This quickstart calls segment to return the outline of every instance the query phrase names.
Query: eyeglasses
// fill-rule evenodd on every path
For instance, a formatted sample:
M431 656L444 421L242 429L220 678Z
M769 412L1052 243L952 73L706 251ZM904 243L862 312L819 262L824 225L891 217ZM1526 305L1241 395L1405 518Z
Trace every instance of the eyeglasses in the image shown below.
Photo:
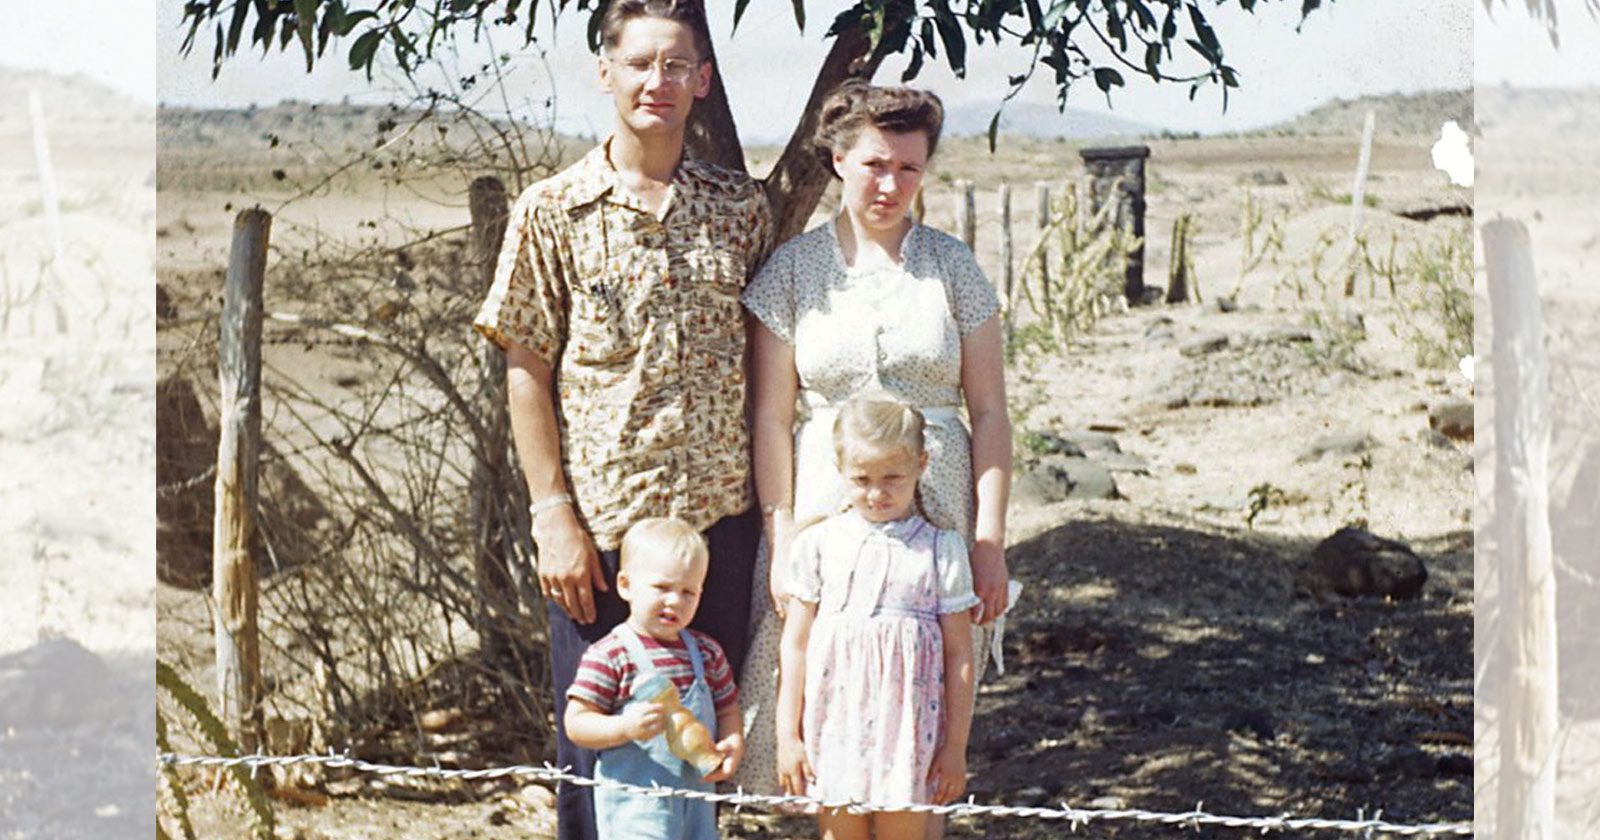
M673 85L681 85L687 81L696 68L696 62L681 58L667 58L660 61L640 56L609 59L613 65L621 69L625 75L634 81L646 80L653 71L658 72L664 81Z

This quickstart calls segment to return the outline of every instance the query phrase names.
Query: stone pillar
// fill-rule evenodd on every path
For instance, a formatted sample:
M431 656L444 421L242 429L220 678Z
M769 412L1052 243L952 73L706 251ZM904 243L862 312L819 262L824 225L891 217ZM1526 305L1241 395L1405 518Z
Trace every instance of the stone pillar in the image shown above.
M1108 203L1115 202L1114 209L1108 214L1109 221L1126 234L1139 238L1140 244L1126 256L1124 286L1124 293L1130 307L1144 303L1143 262L1144 258L1145 162L1150 153L1149 146L1135 146L1086 148L1079 151L1089 175L1089 202L1091 218L1096 218Z

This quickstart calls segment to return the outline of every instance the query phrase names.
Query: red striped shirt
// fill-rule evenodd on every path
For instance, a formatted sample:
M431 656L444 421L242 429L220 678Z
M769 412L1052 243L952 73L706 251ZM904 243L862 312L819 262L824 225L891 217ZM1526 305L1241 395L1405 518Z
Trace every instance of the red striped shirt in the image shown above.
M620 634L632 631L623 624L590 646L581 660L573 682L567 691L567 698L584 700L607 714L615 714L631 695L631 689L638 671ZM720 646L706 634L690 629L700 651L707 684L711 691L715 710L719 713L737 699L737 689L726 657ZM694 680L693 666L686 647L678 640L663 642L647 635L640 635L640 641L655 668L673 681L681 695L689 690Z

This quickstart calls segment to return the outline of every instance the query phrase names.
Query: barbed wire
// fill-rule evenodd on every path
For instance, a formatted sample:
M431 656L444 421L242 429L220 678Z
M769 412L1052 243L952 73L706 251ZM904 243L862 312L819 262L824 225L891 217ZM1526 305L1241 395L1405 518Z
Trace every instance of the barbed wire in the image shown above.
M158 496L168 498L181 494L214 477L216 473L216 465L212 464L204 470L191 478L163 485L159 485L156 490Z
M805 796L752 794L739 790L727 793L689 790L653 785L646 786L577 776L553 765L513 765L473 770L383 764L352 758L347 754L273 756L260 753L236 756L185 756L167 752L158 756L158 763L174 767L248 768L253 777L261 768L315 765L383 776L465 781L522 778L617 790L649 797L677 797L732 805L736 807L757 806L813 812L819 809L836 809L859 814L881 811L904 811L960 817L988 816L1067 821L1074 832L1092 822L1122 820L1197 829L1204 825L1267 831L1331 830L1358 833L1367 838L1379 834L1411 837L1448 835L1473 836L1471 822L1406 825L1383 821L1381 809L1368 818L1360 810L1355 820L1294 817L1286 814L1270 817L1246 817L1209 814L1203 810L1203 801L1185 813L1167 813L1136 809L1080 809L1063 802L1058 808L1027 806L983 805L971 801L942 805L918 804L883 804L853 801L827 801Z

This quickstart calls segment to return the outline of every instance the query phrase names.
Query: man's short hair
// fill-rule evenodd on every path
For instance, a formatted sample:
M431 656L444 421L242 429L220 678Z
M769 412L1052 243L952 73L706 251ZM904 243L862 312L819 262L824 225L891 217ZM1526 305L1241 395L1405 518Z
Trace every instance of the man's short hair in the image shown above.
M702 61L708 60L712 54L702 7L691 0L609 0L601 17L599 30L602 48L608 51L615 47L620 39L624 25L629 21L637 18L648 17L675 21L688 27L693 34L697 57Z

